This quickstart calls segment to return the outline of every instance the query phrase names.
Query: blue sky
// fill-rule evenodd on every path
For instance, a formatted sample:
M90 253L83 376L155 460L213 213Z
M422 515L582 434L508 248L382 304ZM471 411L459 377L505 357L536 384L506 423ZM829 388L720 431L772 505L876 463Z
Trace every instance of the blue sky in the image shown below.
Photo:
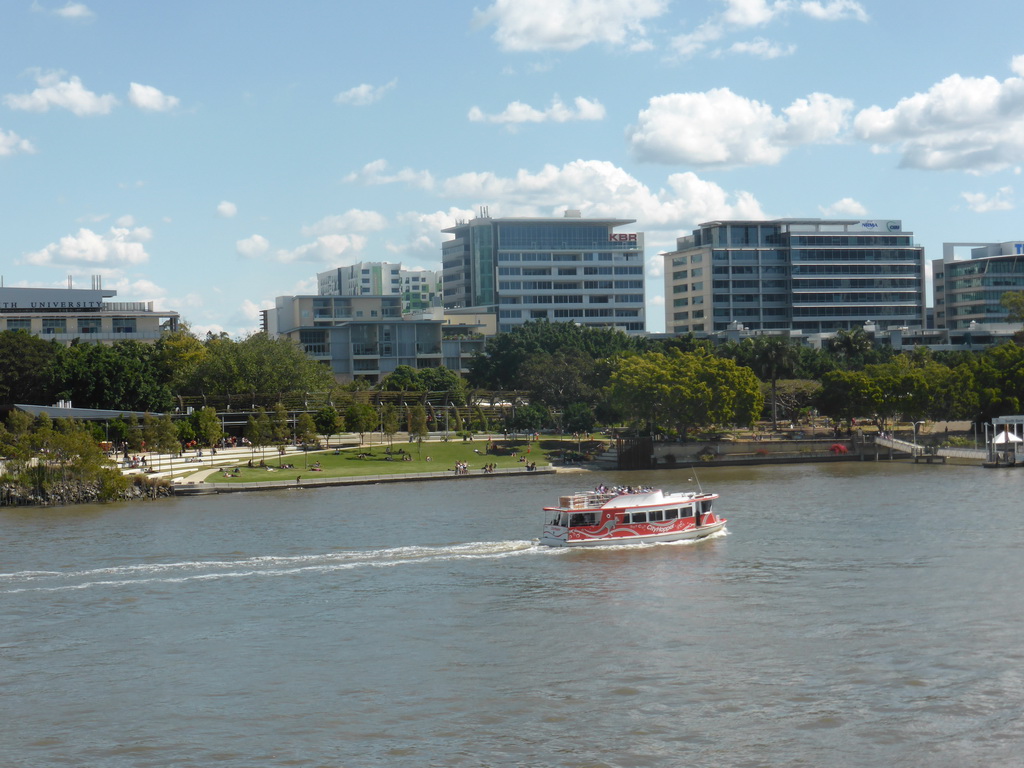
M719 218L832 217L900 219L935 259L946 241L1000 241L1024 238L1017 210L1024 192L1024 4L1007 0L960 3L865 0L479 0L472 2L185 0L150 2L7 0L0 10L0 222L4 286L87 286L95 274L124 301L149 301L180 312L195 330L243 335L258 328L258 311L278 295L315 292L315 273L359 261L400 261L408 267L440 268L441 229L486 207L492 216L556 215L575 207L586 215L636 218L631 230L646 232L649 329L664 330L661 253L701 222Z

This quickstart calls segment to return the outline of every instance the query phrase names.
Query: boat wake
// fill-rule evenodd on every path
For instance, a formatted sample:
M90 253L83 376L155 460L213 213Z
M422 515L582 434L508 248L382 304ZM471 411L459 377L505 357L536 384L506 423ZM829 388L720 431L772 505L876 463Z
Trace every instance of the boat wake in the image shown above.
M527 554L547 554L550 550L531 541L474 542L441 546L415 546L362 550L348 550L319 554L287 556L244 556L195 561L138 563L87 569L72 569L52 571L30 570L0 574L0 595L29 591L56 591L152 584L170 584L209 580L285 576L373 568L382 568L460 560L507 558Z

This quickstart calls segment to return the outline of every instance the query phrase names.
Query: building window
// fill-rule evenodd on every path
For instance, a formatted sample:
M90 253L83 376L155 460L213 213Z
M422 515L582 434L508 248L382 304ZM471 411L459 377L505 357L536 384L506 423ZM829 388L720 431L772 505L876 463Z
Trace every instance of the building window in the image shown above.
M7 322L7 330L22 330L31 331L31 320L26 318L20 318L18 319L9 319Z
M55 334L62 334L66 333L66 320L63 318L42 318L42 332L44 335Z
M101 326L100 320L97 316L96 318L79 318L77 325L79 334L90 334L99 333Z
M112 329L115 334L119 333L124 334L132 334L136 333L136 318L119 318L115 317L112 321Z

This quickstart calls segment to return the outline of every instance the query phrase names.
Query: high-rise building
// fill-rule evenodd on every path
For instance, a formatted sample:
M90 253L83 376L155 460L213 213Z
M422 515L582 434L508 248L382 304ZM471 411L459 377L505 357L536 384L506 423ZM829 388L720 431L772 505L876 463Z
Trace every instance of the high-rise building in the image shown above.
M442 243L443 304L445 308L477 307L498 312L498 331L506 331L531 320L570 321L589 326L616 327L628 332L645 331L643 233L614 231L636 221L632 219L583 218L578 211L568 210L563 218L490 218L484 209L478 217L442 231L454 237Z
M776 219L755 221L745 220L708 222L677 240L677 250L664 255L666 326L667 333L710 333L739 325L750 330L798 330L804 333L828 333L874 323L877 328L925 326L924 247L913 244L913 232L904 231L899 220Z
M318 294L323 296L398 295L402 293L401 264L382 262L361 262L350 266L338 267L317 274Z
M1007 323L1007 311L999 302L1005 292L1024 290L1024 241L1009 241L1000 243L943 243L943 259L933 260L933 280L936 328L967 329L973 324ZM970 259L957 259L956 254L957 248L971 247Z
M433 270L413 269L404 269L401 263L379 262L361 262L350 266L338 267L317 274L318 294L322 296L387 296L402 295L402 313L418 312L440 304L441 280L439 272Z

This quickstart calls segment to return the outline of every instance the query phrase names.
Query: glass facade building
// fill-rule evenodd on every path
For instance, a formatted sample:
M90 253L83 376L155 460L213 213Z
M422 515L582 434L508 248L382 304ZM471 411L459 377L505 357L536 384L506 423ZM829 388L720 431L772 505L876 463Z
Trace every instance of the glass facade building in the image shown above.
M1007 323L1007 312L999 301L1006 291L1024 291L1024 241L1010 241L1001 243L944 243L942 260L933 260L933 281L936 327L957 330L970 328L972 324ZM956 259L957 248L971 247L970 259Z
M584 219L576 211L567 211L565 218L515 218L493 219L485 215L442 231L454 237L442 244L443 305L447 308L473 307L488 308L498 314L498 331L507 331L530 320L569 321L595 327L616 327L629 333L645 331L645 306L643 233L616 233L615 228L634 223L633 219Z
M904 231L900 221L797 219L782 219L766 221L718 221L701 224L691 235L678 238L676 251L665 254L666 331L670 333L710 333L738 325L751 330L799 330L805 333L830 333L874 323L877 328L923 326L925 322L924 273L924 248L913 243L913 233Z

